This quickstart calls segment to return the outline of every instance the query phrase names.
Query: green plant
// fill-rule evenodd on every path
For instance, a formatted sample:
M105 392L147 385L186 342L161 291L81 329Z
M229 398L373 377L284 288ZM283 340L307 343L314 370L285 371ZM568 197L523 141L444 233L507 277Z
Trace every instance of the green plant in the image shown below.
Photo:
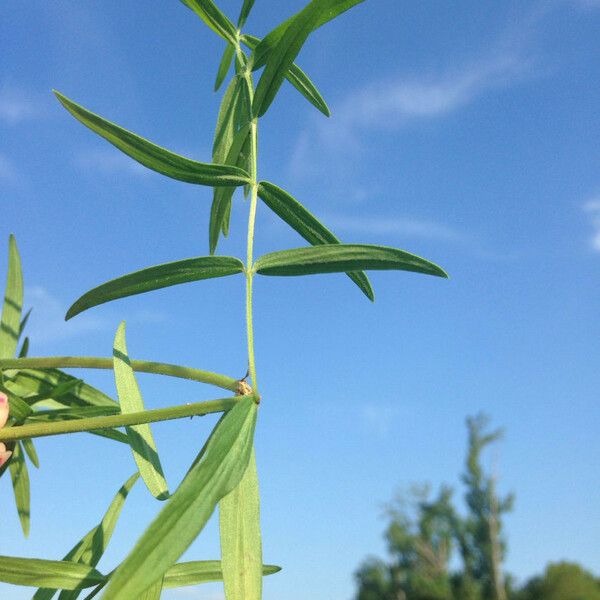
M85 293L67 310L67 319L102 303L178 284L239 274L245 276L248 381L196 369L129 359L123 322L116 332L112 359L83 357L27 358L26 343L15 359L18 341L25 324L21 319L23 293L20 263L15 242L11 237L8 282L0 342L0 365L3 389L10 399L11 420L0 434L0 441L15 449L9 462L24 530L28 530L28 490L24 452L33 457L31 438L86 430L130 445L140 474L151 494L166 504L121 564L106 576L94 569L103 553L123 501L136 478L128 479L99 526L87 534L62 561L3 558L0 562L0 581L41 586L35 598L50 598L56 589L64 589L60 597L75 597L84 587L94 587L90 598L103 588L103 599L159 598L163 588L222 578L228 600L252 600L262 597L262 576L278 569L262 565L257 469L253 447L254 430L261 399L255 365L252 304L254 276L293 276L340 272L346 274L371 301L375 296L364 270L404 270L445 277L445 272L433 263L397 248L362 244L344 244L298 201L280 187L257 178L258 120L265 114L286 78L325 116L330 113L318 90L294 61L310 33L363 0L314 0L261 39L241 32L255 1L244 0L236 26L209 0L182 1L227 43L215 85L218 90L234 64L233 75L224 94L217 121L211 163L198 162L173 153L93 113L56 91L57 100L79 121L144 166L176 180L214 188L209 227L209 255L156 266L119 277ZM224 413L177 489L170 494L148 423L215 412ZM136 370L189 378L234 392L234 396L196 404L146 411L135 376ZM255 216L259 200L312 245L254 257ZM215 255L221 234L228 235L233 196L239 187L249 199L246 259ZM180 564L176 562L200 532L219 505L222 560ZM63 368L113 368L119 402L64 372ZM253 75L264 67L255 88Z

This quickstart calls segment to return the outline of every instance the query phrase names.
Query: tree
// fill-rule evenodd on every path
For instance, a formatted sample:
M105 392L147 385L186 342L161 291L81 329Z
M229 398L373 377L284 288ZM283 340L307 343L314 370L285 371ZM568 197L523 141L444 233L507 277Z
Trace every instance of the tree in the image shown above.
M486 432L488 419L482 415L467 419L468 447L465 472L461 479L467 488L465 498L468 509L466 517L460 516L452 504L452 488L443 485L434 500L429 499L430 491L427 486L415 487L408 496L398 495L386 512L389 522L385 535L391 560L387 563L381 560L372 558L364 562L355 575L358 586L357 600L507 600L501 568L505 547L501 534L501 516L512 507L512 496L497 498L494 477L485 473L481 463L482 451L501 437L501 430ZM449 572L450 558L456 548L462 560L462 569L454 573Z
M543 576L532 578L516 596L516 600L600 600L600 584L593 575L577 564L565 562L561 562L548 565Z

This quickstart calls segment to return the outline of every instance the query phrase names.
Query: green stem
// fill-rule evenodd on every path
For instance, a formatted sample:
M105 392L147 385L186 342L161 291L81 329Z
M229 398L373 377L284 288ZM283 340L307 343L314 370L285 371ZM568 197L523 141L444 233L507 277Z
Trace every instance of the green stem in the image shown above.
M223 375L183 366L156 362L137 360L130 360L133 371L165 375L202 382L236 392L239 380ZM64 356L62 357L37 357L13 359L0 359L0 371L4 369L32 369L71 368L113 369L113 358L93 357L76 357Z
M7 427L0 430L0 442L11 441L21 439L90 431L101 429L136 425L202 415L213 413L228 411L246 396L235 396L227 398L195 403L131 413L71 420L48 423L43 423L11 427Z
M248 221L247 248L246 281L246 319L248 354L249 372L252 382L253 390L259 400L254 349L253 314L252 300L253 296L253 278L254 274L253 265L253 253L258 184L257 171L258 127L258 118L254 118L251 123L251 157L250 174L252 181L252 187ZM250 102L252 103L254 91L251 72L249 69L246 76L248 85Z

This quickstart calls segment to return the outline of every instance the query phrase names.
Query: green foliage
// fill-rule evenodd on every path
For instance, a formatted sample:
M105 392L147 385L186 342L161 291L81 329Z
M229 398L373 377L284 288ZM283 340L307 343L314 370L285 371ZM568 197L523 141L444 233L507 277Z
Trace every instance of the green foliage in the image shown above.
M534 578L528 582L522 591L518 593L515 600L600 600L600 583L593 575L576 564L565 562L549 564L543 576Z
M36 467L39 459L30 438L85 431L128 445L143 481L156 498L167 501L123 561L105 576L94 569L106 549L125 500L138 475L129 479L114 499L103 519L72 548L62 561L10 558L0 559L0 581L39 587L34 600L49 600L60 590L60 600L75 600L83 588L92 587L88 600L101 593L104 600L159 599L163 589L223 579L227 600L261 600L263 576L277 572L280 568L263 564L258 476L253 440L260 398L256 374L253 327L253 279L255 275L293 276L345 272L371 301L375 296L364 270L400 270L446 277L445 271L433 263L401 249L362 244L344 244L300 203L281 188L258 178L258 126L286 79L324 115L329 116L329 108L313 82L294 61L312 32L363 0L313 0L261 39L243 31L255 0L243 0L236 26L212 0L182 0L226 45L216 74L215 91L221 87L234 67L217 115L211 163L199 162L174 153L94 113L56 91L56 98L73 117L137 162L171 179L213 188L208 237L209 255L149 267L111 280L83 293L68 310L66 319L107 302L176 285L242 273L246 279L247 381L190 367L129 359L123 322L116 332L112 357L29 357L28 337L17 350L29 313L22 317L23 285L20 261L14 237L9 240L9 270L0 330L0 389L9 397L10 421L0 432L0 442L13 452L8 463L24 533L29 529L29 479L23 449ZM449 529L449 493L445 489L435 501L420 500L417 510L419 526L413 529L407 522L388 532L390 546L402 560L390 570L377 563L368 568L373 584L386 586L386 594L403 586L421 600L444 600L450 588L447 567L451 544ZM175 492L170 496L149 423L216 412L223 414ZM146 372L190 379L227 389L236 395L198 403L146 410L134 373ZM256 211L259 199L312 246L267 253L256 260L253 255ZM227 237L237 188L249 197L246 259L215 255L221 233ZM202 530L218 505L220 514L221 561L176 562ZM62 372L63 368L113 369L119 402L75 377ZM265 66L255 90L252 73Z

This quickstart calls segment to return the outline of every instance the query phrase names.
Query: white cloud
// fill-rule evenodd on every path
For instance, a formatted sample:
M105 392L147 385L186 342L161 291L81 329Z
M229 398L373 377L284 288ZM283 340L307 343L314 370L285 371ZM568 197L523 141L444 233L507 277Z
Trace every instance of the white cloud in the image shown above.
M30 94L18 87L3 83L0 87L0 121L8 125L15 125L23 121L37 118L43 114L43 110L39 102Z
M102 331L110 331L116 329L118 322L118 317L99 317L90 313L79 315L74 319L65 322L64 317L69 304L61 301L42 286L28 286L26 290L26 307L32 307L33 309L25 334L29 337L36 346ZM128 318L128 323L157 323L164 322L167 318L164 313L143 309Z
M106 175L120 174L124 173L145 176L151 172L139 163L115 149L107 147L107 148L88 150L79 154L75 159L75 164L84 171L91 170L96 174L99 173Z
M593 250L600 253L600 198L596 198L584 203L583 210L590 216L590 221L594 231L590 243Z
M331 215L325 219L335 230L377 235L393 235L450 242L457 242L464 241L464 235L443 224L406 217L387 217L381 216L363 217Z
M19 180L18 170L11 160L3 154L0 154L0 181L4 181L8 183L13 183Z
M401 410L397 405L378 403L367 403L362 409L363 422L366 426L370 433L375 434L381 438L387 437L392 431L398 418L401 414Z

